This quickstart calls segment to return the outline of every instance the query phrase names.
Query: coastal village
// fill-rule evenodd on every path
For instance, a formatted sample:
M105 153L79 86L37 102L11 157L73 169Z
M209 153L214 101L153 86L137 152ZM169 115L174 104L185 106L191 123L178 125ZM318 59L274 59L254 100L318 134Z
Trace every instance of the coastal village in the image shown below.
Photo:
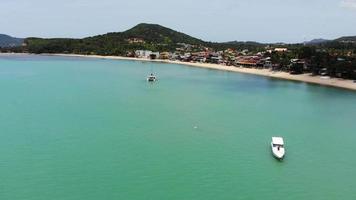
M16 46L0 47L0 52L10 53L51 54L69 54L89 56L112 56L145 59L153 59L169 61L176 61L188 63L205 64L215 64L219 66L224 66L227 70L234 69L266 69L263 71L276 72L283 72L286 74L298 75L303 74L315 76L319 76L324 79L344 79L356 83L356 37L344 37L334 40L330 40L319 43L312 42L294 43L296 44L276 43L240 42L236 41L220 43L212 42L207 42L156 24L140 24L124 32L109 33L81 39L55 38L50 39L38 38L29 38L23 39L22 45ZM256 70L257 74L263 70Z
M343 63L344 67L340 67L332 69L327 68L331 66L320 67L316 67L312 59L308 59L295 57L284 59L273 59L273 56L282 57L292 51L286 47L272 47L267 45L264 51L256 52L251 52L247 49L241 50L227 49L223 51L215 51L210 48L204 48L188 44L180 43L181 48L176 48L176 51L172 52L155 52L148 50L137 50L133 52L128 52L126 56L147 59L155 59L176 61L196 63L207 63L238 67L261 69L269 69L275 71L284 71L295 75L309 73L327 78L332 77L350 79L356 80L356 69L355 62L348 61L345 58L334 55L336 62ZM143 42L141 39L133 39L132 42ZM356 56L351 53L348 57L352 57Z

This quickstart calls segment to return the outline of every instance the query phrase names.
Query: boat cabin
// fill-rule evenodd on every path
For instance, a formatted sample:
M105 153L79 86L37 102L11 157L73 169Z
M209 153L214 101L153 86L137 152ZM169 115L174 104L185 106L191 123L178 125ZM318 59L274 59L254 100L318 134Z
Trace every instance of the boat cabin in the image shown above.
M282 147L283 148L284 147L284 143L283 138L279 137L273 137L272 139L272 143L273 147Z

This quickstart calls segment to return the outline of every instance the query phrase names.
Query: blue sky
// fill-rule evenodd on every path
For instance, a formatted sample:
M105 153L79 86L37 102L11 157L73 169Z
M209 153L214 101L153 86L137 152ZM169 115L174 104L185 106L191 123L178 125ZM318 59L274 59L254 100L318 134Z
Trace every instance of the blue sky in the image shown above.
M1 0L0 25L0 33L8 34L19 37L35 36L40 37L82 37L109 32L123 31L141 22L152 23L157 23L208 41L230 41L234 40L245 41L274 42L299 42L316 38L324 38L331 39L347 35L356 35L356 0L249 0L245 1L239 0L181 0L177 1L157 0L146 1L142 0Z

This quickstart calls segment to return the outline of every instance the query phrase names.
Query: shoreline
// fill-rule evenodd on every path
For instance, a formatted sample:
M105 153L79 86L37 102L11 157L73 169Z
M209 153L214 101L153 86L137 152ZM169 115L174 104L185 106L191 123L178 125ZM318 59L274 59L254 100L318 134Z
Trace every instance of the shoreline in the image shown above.
M187 62L166 60L162 60L158 59L154 60L142 58L136 58L117 56L107 56L91 55L69 54L42 54L40 55L53 56L78 57L87 58L95 58L102 59L121 60L140 61L151 62L156 62L172 64L176 64L202 68L218 70L248 74L268 77L277 79L281 79L285 80L302 82L330 87L346 89L356 91L356 84L353 80L349 80L336 78L323 78L320 76L313 76L309 74L292 75L286 72L274 71L267 69L244 68L242 67L228 66L216 64L204 63L193 63ZM17 55L15 54L7 54L10 55Z

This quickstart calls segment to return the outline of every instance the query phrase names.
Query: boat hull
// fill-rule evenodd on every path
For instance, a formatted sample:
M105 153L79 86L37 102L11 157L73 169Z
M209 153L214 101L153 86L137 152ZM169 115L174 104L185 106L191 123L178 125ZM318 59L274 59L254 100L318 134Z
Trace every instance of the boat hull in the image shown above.
M147 81L150 82L155 82L156 80L156 78L147 78Z

